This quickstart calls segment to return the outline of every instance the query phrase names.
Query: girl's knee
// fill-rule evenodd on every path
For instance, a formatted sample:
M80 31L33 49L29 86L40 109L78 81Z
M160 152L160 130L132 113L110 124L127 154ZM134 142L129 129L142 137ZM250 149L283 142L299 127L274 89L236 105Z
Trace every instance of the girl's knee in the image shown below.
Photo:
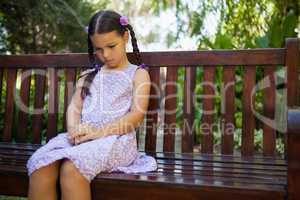
M58 170L59 168L55 165L57 164L53 164L53 165L46 166L36 170L30 175L29 180L30 185L36 185L34 184L44 185L48 185L55 184L58 179Z
M48 179L52 177L55 178L59 177L58 176L60 161L57 161L53 163L46 166L42 167L38 169L33 172L32 173L30 177L49 177Z
M82 181L86 181L84 177L78 170L73 163L73 162L67 159L63 161L60 170L60 182L62 186L70 186L77 183Z

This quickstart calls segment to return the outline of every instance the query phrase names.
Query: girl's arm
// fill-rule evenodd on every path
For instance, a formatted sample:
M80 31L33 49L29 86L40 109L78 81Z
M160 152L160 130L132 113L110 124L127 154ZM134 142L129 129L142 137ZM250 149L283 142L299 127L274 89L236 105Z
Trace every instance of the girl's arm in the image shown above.
M69 134L73 134L76 129L76 126L80 123L81 117L81 113L82 109L83 101L81 97L81 92L85 76L79 79L76 84L76 88L69 105L67 109L66 117L67 125L67 130ZM81 75L85 73L83 72L82 72Z
M122 135L128 133L132 131L136 128L142 123L148 107L151 83L149 73L144 69L138 69L135 74L134 80L133 93L133 101L130 112L129 112L117 121L108 124L101 128L96 128L94 127L89 130L88 133L83 136L79 139L79 143L105 136L119 134L117 135Z

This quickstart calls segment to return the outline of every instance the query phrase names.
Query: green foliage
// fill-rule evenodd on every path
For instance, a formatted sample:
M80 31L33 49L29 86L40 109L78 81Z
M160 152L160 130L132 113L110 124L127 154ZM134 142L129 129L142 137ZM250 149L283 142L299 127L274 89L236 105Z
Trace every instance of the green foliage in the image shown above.
M283 47L286 37L297 37L295 30L299 23L299 13L300 3L296 1L285 1L263 0L259 1L251 0L217 0L211 1L199 2L197 8L191 9L191 14L188 14L190 21L188 29L189 34L198 38L198 50L207 49L225 49L248 48L254 48ZM236 149L241 146L242 117L242 103L243 75L244 77L243 67L236 68L235 100L236 108L235 119L236 131L234 140ZM206 35L204 31L204 26L207 15L212 13L216 16L220 16L216 32L214 36ZM256 127L255 134L255 146L256 150L261 150L263 133L261 127ZM263 98L262 91L256 92L256 111L262 114L263 104ZM197 73L197 80L195 93L199 95L203 93L201 84L203 75L201 67ZM202 100L198 99L196 108L195 118L195 123L200 125L202 116L201 103ZM276 141L277 150L282 153L284 149L283 144L283 135L279 133L279 137ZM218 92L220 88L222 78L222 74L221 70L217 70L215 83ZM276 107L278 111L276 120L281 123L285 120L279 117L284 115L279 103ZM256 76L257 83L263 78L263 71L258 68ZM220 111L220 98L217 93L215 100L216 111ZM219 133L215 132L215 143L220 143L221 138ZM201 134L199 129L196 130L198 144L201 140ZM177 116L179 125L182 117L182 110ZM187 12L189 9L177 9L177 12ZM220 113L216 113L216 121L220 120ZM179 8L186 8L183 4L182 0ZM179 99L178 106L182 105L182 99ZM180 29L178 31L185 32L188 30ZM179 76L184 76L184 74L179 73ZM277 74L282 73L278 70ZM183 84L182 80L179 84Z
M106 5L106 1L102 1L94 7L92 4L84 0L26 0L22 1L16 0L2 0L0 4L0 29L6 31L0 32L0 38L6 38L0 42L0 47L2 52L10 51L12 54L23 53L37 53L60 52L72 51L73 52L85 52L87 48L86 35L84 28L87 24L91 14L97 9L102 8Z
M291 9L287 14L285 17L281 18L275 15L273 19L269 22L268 29L265 35L256 38L256 46L259 47L263 48L270 47L282 47L284 44L285 38L290 37L297 37L295 30L297 28L298 22L298 17L295 12L295 10Z

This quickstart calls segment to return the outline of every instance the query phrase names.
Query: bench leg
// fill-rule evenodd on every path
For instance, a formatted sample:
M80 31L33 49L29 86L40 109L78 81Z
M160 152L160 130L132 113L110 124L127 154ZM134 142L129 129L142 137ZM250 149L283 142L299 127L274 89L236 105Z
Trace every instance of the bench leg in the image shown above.
M288 113L288 145L287 144L288 152L288 200L296 200L300 199L300 145L300 109L290 109Z

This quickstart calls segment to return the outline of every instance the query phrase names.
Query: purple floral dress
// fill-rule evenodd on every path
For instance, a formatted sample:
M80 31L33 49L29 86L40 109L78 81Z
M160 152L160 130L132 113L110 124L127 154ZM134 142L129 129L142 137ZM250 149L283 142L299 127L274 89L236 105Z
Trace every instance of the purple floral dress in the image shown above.
M60 133L55 137L48 141L48 143L39 148L29 159L27 163L28 175L30 176L35 170L48 165L58 160L66 158L72 161L81 174L90 182L95 176L101 172L110 172L117 171L127 173L135 173L153 171L157 169L157 165L156 161L153 157L140 153L137 148L136 135L136 131L131 132L123 135L113 135L97 139L77 145L72 145L67 138L67 132ZM88 123L96 127L101 127L106 124L117 120L130 111L133 97L133 79L135 72L139 67L130 63L127 68L117 71L106 72L102 70L99 70L90 86L90 90L91 94L84 99L81 118L81 123Z

